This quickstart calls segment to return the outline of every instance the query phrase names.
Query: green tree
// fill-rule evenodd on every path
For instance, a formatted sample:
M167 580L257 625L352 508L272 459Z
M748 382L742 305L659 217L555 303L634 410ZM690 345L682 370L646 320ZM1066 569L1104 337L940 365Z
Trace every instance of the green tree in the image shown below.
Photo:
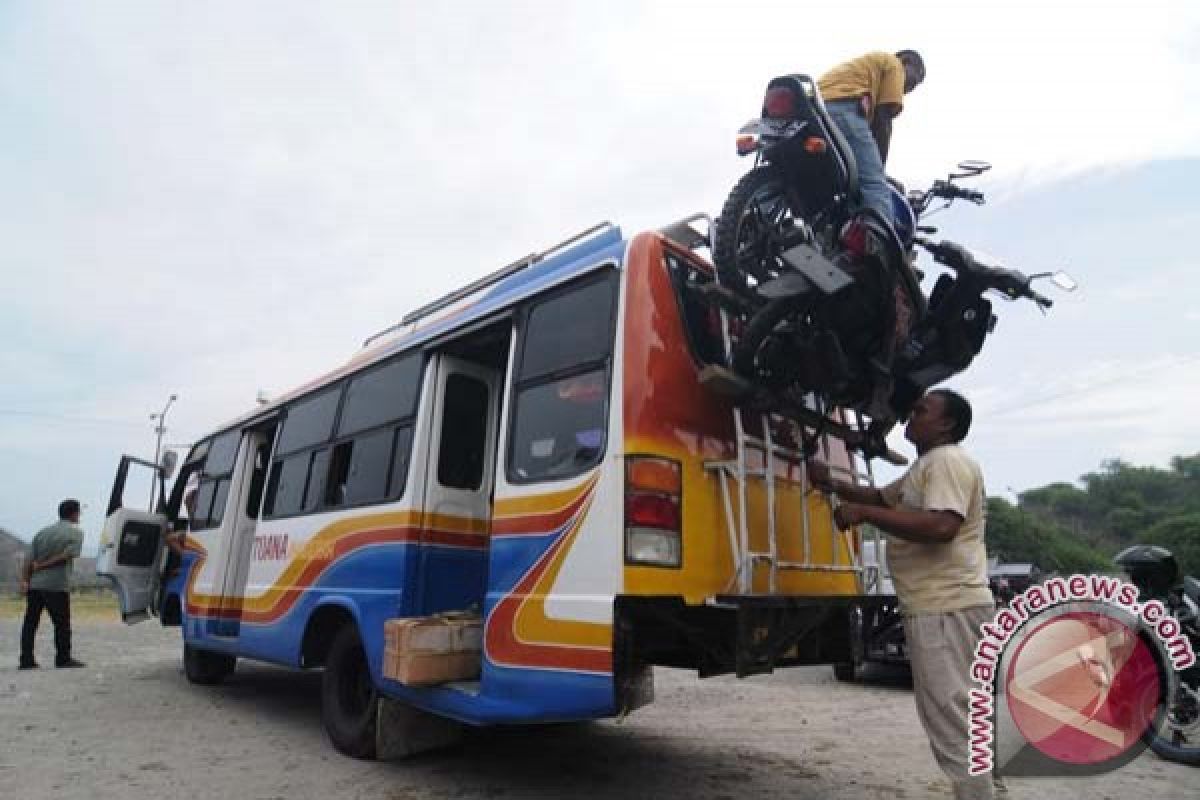
M1139 539L1142 543L1159 545L1168 549L1174 554L1185 574L1200 575L1200 513L1190 513L1168 518L1141 532Z

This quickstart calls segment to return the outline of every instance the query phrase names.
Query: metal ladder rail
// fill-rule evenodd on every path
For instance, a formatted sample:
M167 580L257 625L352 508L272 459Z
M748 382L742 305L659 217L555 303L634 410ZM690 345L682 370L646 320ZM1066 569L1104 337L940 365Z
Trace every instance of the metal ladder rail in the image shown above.
M830 524L829 534L833 549L830 563L816 563L813 559L813 536L816 528L810 517L807 469L802 452L785 447L775 442L770 431L770 418L763 414L765 436L755 436L746 431L744 412L734 409L735 447L734 457L727 460L706 462L706 468L716 473L719 480L727 533L735 567L731 584L735 583L740 594L752 590L755 565L768 564L768 588L773 593L778 587L779 570L858 573L860 585L862 566L853 546L845 541L845 535ZM799 484L802 498L800 513L803 555L800 561L780 559L779 514L783 512L776 501L778 486L777 466L781 457L790 469L800 468L800 480L786 479L789 484ZM748 492L750 482L756 479L763 480L767 508L765 549L752 550L749 537ZM762 466L751 466L750 456L759 452ZM828 441L823 446L828 454ZM841 559L844 547L846 558Z
M856 527L849 532L851 539L848 549L849 560L859 566L859 590L864 593L882 580L881 563L876 563L873 579L868 579L867 574L868 570L861 557L863 540L861 529ZM850 461L850 468L835 467L831 469L848 477L856 485L875 487L874 471L870 460L865 458L856 450L846 446L845 450ZM828 434L820 438L820 445L826 464L831 463ZM872 539L877 562L881 555L879 530L872 525ZM853 411L854 427L861 432L867 430L861 412ZM834 538L835 543L841 540L840 532L833 526L831 518L831 534ZM836 509L836 498L831 498L831 511ZM857 469L857 462L863 463L863 469Z

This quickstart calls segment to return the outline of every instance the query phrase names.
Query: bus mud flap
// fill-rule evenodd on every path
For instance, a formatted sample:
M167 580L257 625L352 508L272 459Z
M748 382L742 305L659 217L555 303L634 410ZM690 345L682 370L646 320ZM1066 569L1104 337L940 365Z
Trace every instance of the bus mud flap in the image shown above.
M382 696L378 701L378 709L376 717L376 759L381 760L394 760L457 744L463 738L464 726L455 720L428 713L405 703Z

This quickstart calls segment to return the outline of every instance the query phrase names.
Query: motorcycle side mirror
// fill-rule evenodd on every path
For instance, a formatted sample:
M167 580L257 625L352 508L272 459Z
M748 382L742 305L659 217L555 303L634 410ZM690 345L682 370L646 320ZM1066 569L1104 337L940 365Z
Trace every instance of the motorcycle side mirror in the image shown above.
M991 169L992 165L990 163L980 160L965 160L958 163L957 168L960 172L950 174L951 180L977 176Z
M1030 282L1042 278L1049 278L1056 286L1064 291L1070 292L1074 291L1078 288L1078 284L1067 272L1059 270L1053 273L1047 272L1035 274L1029 277Z
M1070 292L1075 291L1078 287L1077 282L1067 273L1061 270L1054 273L1051 277L1052 282L1059 288L1065 291Z

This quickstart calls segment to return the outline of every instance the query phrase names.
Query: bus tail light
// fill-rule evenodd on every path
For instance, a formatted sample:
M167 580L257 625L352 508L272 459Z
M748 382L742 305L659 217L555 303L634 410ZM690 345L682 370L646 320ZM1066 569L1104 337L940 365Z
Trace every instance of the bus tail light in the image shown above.
M682 563L682 476L680 463L670 459L648 456L628 456L626 461L625 524L625 560L627 564L666 567L680 567Z

